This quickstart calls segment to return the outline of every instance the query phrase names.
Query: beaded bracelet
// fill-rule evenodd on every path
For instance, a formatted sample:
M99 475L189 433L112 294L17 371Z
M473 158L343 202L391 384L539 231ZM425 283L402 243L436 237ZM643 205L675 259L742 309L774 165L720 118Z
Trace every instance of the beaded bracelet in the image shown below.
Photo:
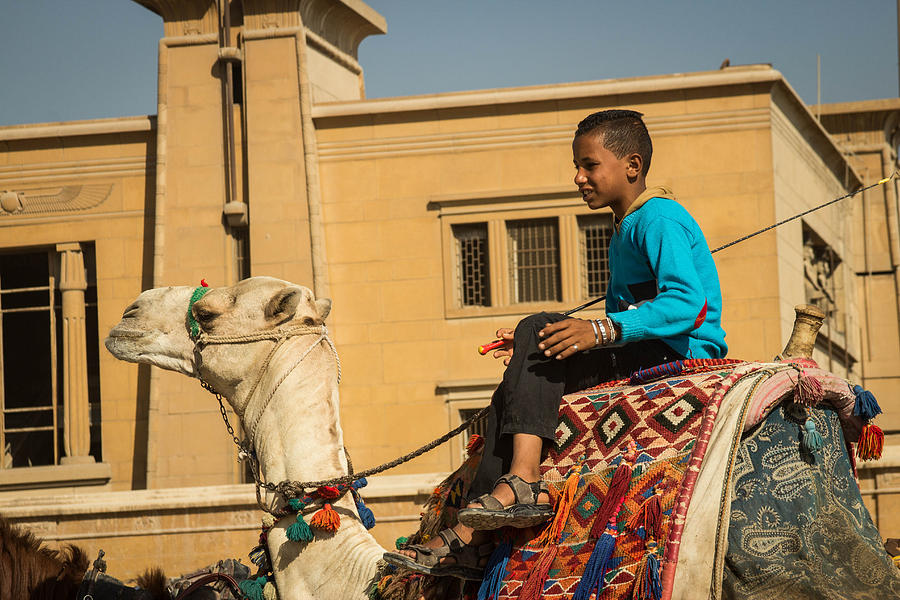
M606 320L609 331L609 343L615 342L618 338L618 331L614 323L610 317L606 317L605 322Z
M597 319L596 322L599 327L602 340L602 344L605 346L610 342L609 337L604 321Z

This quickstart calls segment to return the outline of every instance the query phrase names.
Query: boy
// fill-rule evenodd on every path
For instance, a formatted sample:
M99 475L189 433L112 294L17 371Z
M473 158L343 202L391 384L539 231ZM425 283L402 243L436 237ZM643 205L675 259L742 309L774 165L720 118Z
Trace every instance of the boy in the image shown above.
M615 227L609 250L610 279L606 299L606 318L594 321L547 313L534 314L520 322L514 331L502 328L496 334L508 344L493 354L508 366L492 400L483 458L470 491L470 498L481 494L459 513L459 524L427 543L384 555L387 561L425 573L480 578L488 536L481 532L505 526L529 527L552 517L549 495L538 471L545 445L555 443L559 403L564 394L630 375L635 370L684 358L722 358L728 352L720 322L722 301L716 269L703 234L694 220L665 188L646 188L646 178L652 154L652 144L640 112L610 109L589 115L578 125L573 142L574 181L590 209L611 208Z

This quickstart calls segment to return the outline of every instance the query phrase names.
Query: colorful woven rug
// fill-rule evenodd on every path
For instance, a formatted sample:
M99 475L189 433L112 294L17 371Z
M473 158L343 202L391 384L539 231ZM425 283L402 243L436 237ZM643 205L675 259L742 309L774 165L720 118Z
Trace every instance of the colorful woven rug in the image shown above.
M556 496L570 496L562 524L557 523L560 534L535 539L532 531L513 539L513 550L505 567L506 575L496 597L504 600L531 596L552 599L572 598L576 593L600 537L604 523L596 525L601 506L630 445L634 450L633 465L620 507L613 515L615 546L607 563L598 598L613 600L634 597L636 578L652 553L663 571L677 554L684 514L721 400L735 380L736 363L706 365L687 361L682 375L634 386L624 382L602 386L562 398L556 448L542 466L542 471ZM655 495L662 516L652 536L641 526L631 527L629 523L642 518L641 510ZM549 553L554 554L542 584L533 580L539 575L536 563L550 561ZM584 589L581 596L590 597Z

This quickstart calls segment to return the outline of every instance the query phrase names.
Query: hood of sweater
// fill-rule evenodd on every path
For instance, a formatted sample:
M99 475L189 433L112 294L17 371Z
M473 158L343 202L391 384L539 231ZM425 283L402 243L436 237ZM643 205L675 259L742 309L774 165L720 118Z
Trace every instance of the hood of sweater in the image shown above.
M675 200L675 196L673 191L663 186L649 187L634 200L628 208L621 220L614 219L614 228L618 232L622 222L631 214L638 210L642 206L651 198L657 197Z

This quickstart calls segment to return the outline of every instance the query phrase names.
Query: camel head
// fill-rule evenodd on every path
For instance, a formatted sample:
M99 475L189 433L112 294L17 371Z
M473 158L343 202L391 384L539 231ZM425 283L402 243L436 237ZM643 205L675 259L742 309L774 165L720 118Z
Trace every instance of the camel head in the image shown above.
M191 337L188 310L194 288L182 286L150 289L144 292L126 309L121 320L110 332L104 344L116 358L124 361L149 364L195 377L201 377L226 396L237 387L251 369L257 366L257 355L266 353L272 344L227 344L198 348ZM191 306L191 312L203 333L214 336L252 334L282 326L305 325L321 325L330 311L331 301L327 299L316 300L308 288L270 277L250 277L230 287L213 288Z

